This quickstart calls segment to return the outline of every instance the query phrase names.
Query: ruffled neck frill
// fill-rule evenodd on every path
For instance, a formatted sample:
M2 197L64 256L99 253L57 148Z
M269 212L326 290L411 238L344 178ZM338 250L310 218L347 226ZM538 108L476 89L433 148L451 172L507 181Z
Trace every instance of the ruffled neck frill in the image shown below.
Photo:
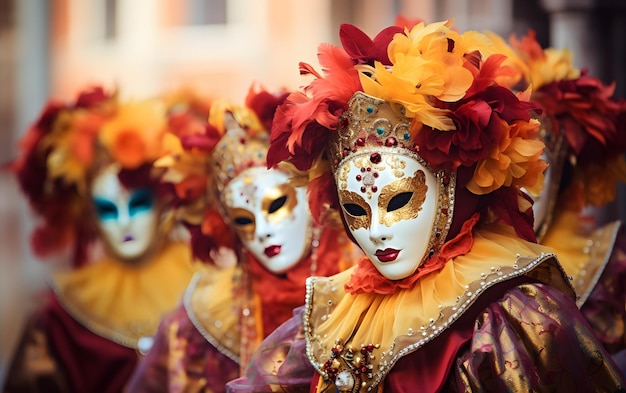
M621 223L620 221L615 221L598 228L590 230L585 228L584 220L581 220L580 214L574 211L564 209L556 213L541 243L546 246L553 248L566 273L572 277L572 284L578 296L577 304L580 308L587 299L606 267L614 247Z
M361 390L365 391L379 384L400 358L419 349L446 330L469 309L486 290L496 285L522 276L551 285L573 296L573 291L564 273L551 249L518 238L511 227L495 224L473 229L473 242L470 252L447 261L441 269L424 275L410 287L398 289L389 294L371 292L347 293L345 285L362 264L329 278L314 277L307 280L306 310L304 316L304 327L307 344L307 356L322 377L328 377L324 367L338 366L341 362L333 363L333 359L340 357L354 363L345 367L363 367L366 372ZM361 351L367 351L367 363Z
M202 335L219 351L242 365L266 335L292 316L293 309L304 304L306 279L311 275L312 267L316 274L327 276L335 274L351 265L354 245L338 230L328 227L323 230L316 248L293 268L283 274L277 275L264 268L249 252L246 265L209 274L202 274L194 279L185 297L185 305L189 317Z
M124 346L144 351L143 347L149 348L151 341L163 316L176 307L197 267L193 262L190 250L186 244L177 242L167 242L151 260L138 266L131 266L113 258L106 257L73 271L58 273L52 277L50 284L61 306L75 319L85 327L94 333Z

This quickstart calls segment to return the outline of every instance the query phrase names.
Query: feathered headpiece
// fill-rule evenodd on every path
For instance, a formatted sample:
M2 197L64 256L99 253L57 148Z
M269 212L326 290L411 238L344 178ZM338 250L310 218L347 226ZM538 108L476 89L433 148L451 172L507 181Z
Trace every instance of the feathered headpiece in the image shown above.
M571 178L566 186L578 196L576 208L580 209L586 205L601 206L615 199L617 181L626 181L626 162L623 155L626 150L626 100L614 98L615 82L607 85L597 78L588 75L587 71L580 71L572 65L572 55L567 49L559 50L552 48L542 49L532 32L518 40L514 35L509 39L516 54L525 65L526 80L532 85L531 101L541 107L544 125L541 135L548 147L562 146L561 156L567 159L565 164L570 166L573 172ZM560 181L561 176L555 176L555 181Z
M546 164L540 159L544 144L536 139L540 124L530 116L534 105L527 101L527 93L515 94L508 86L521 75L487 35L473 31L460 33L452 29L452 20L427 25L421 22L411 28L389 27L383 30L372 40L353 25L341 25L340 33L343 48L324 43L318 47L318 57L322 74L308 64L300 63L300 74L312 75L315 79L301 91L291 94L276 113L268 159L269 167L286 160L302 170L311 170L319 175L308 187L315 190L311 208L314 216L326 205L337 206L337 197L332 172L344 158L359 150L366 140L384 146L397 148L400 155L403 150L417 155L434 170L451 170L457 174L455 198L465 201L458 206L448 238L455 236L468 217L480 210L485 218L499 219L515 227L519 234L525 238L534 239L530 214L530 203L518 189L522 187L537 193L541 187ZM370 125L359 137L349 125L356 112L349 105L350 100L363 93L375 100L387 102L394 112L393 117L407 119L404 131L391 134L385 126ZM352 134L346 141L346 130ZM357 110L376 110L363 107Z
M37 121L31 126L22 140L20 156L10 164L10 168L15 174L35 213L44 220L32 235L32 246L37 255L44 257L70 247L74 249L73 264L78 266L85 262L89 245L98 235L90 218L91 201L88 191L93 176L105 166L114 163L119 166L119 179L126 187L157 187L158 183L151 176L151 163L162 154L161 138L165 129L165 107L156 101L119 103L115 93L108 93L100 87L94 87L79 93L76 101L68 104L57 102L48 103Z
M249 90L244 107L238 106L223 100L213 100L203 121L196 116L189 116L188 107L170 115L170 131L167 136L169 145L173 153L159 159L157 166L167 168L162 181L174 185L182 206L180 218L187 225L192 237L192 251L199 260L209 261L210 252L222 246L233 247L235 235L225 222L220 199L221 192L227 184L245 170L254 167L264 167L266 163L266 155L269 142L269 130L276 107L285 100L286 93L275 95L253 85Z

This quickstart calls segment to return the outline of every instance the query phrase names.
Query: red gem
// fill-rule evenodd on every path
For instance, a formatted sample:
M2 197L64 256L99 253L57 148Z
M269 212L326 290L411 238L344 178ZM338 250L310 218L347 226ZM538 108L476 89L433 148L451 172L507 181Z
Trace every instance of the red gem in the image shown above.
M366 187L364 186L361 187L361 192L365 192L366 191Z
M378 188L376 185L374 185L371 187L372 191L373 192L377 192Z
M366 373L367 372L367 368L366 366L362 366L360 371L363 373Z
M366 168L367 172L371 172L371 167L368 167Z
M356 144L359 146L364 146L365 144L365 138L361 137L356 140Z
M363 180L362 179L362 176L359 174L356 175L356 180L359 181Z
M444 215L447 215L448 213L448 209L446 208L442 208L441 211Z
M367 348L369 352L372 352L374 348L374 345L372 344L368 344Z
M396 146L397 144L397 140L393 137L388 137L385 141L385 146L389 147Z
M370 155L370 161L375 164L377 164L381 162L381 156L379 153L375 152Z
M450 180L449 176L444 176L443 181L444 185L448 186L447 185L449 184Z
M361 168L360 170L361 172L365 172L365 168Z
M365 354L367 352L367 348L366 347L362 347L360 351L361 351L362 354Z
M379 177L379 174L376 172L374 172L373 175L376 179L377 178Z

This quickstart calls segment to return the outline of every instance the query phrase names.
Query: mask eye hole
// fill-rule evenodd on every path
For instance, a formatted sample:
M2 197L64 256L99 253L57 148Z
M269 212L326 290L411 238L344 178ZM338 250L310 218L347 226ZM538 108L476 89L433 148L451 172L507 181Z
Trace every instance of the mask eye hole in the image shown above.
M387 207L387 211L389 212L397 210L403 207L408 204L411 199L413 195L413 192L404 192L394 196L389 202Z
M244 217L240 216L241 217L235 217L234 222L238 225L242 226L252 224L253 222L253 220L252 219L248 217Z
M118 210L116 206L111 202L106 200L100 199L94 199L94 203L97 216L102 220L117 219L118 215Z
M150 210L153 205L153 198L152 193L148 190L141 190L134 193L131 198L129 202L129 211L131 215L143 211Z
M275 212L284 206L287 200L287 196L285 195L274 200L270 205L268 210L269 214L271 214Z
M366 216L367 214L366 210L362 207L357 204L351 203L345 203L347 204L343 204L343 207L346 212L350 215L356 217L362 216Z

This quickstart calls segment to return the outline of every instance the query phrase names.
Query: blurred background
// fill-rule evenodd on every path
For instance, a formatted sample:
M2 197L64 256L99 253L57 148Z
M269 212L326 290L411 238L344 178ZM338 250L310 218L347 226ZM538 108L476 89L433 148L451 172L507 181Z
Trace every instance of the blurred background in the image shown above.
M339 43L338 30L341 23L353 23L372 36L393 22L398 14L431 22L454 17L457 29L493 30L507 38L511 33L522 35L532 28L543 46L568 47L574 52L575 64L606 82L617 81L616 96L624 97L626 87L626 0L221 0L0 0L0 164L9 161L17 155L17 142L49 98L71 100L77 90L94 83L117 89L124 98L141 98L182 86L189 86L210 97L222 97L242 102L251 83L256 81L271 89L299 87L298 62L303 60L317 66L316 47L319 42ZM0 387L25 318L33 307L37 292L43 288L50 263L37 260L31 253L28 240L33 220L14 180L6 173L0 171ZM601 222L626 217L626 194L622 188L616 203L596 213Z

